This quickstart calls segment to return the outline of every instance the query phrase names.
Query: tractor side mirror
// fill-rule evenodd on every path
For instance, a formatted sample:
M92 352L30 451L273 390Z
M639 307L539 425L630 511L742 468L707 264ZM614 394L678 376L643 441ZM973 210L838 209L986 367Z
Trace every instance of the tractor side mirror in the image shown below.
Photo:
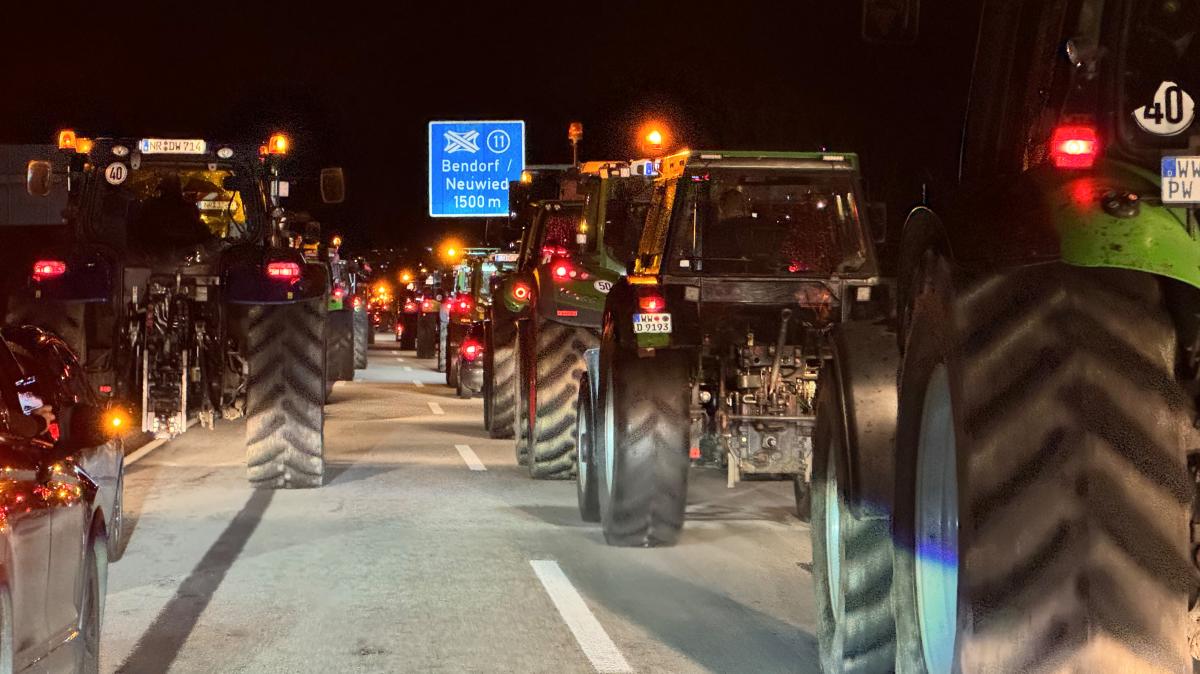
M875 243L883 243L887 241L887 207L885 202L870 202L868 205L869 226Z
M52 179L52 166L50 162L45 160L32 160L27 163L26 182L27 192L33 196L45 197L50 194Z
M320 173L320 190L323 203L330 204L341 204L345 199L345 182L343 169L339 167L323 168Z
M920 0L862 0L862 36L865 41L871 43L894 45L910 45L916 42L919 34Z

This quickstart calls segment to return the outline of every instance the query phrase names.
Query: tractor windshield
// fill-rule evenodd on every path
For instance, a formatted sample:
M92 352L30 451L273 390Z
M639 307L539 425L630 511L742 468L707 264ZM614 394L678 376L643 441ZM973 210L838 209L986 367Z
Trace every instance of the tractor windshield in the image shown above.
M866 242L860 225L859 204L851 176L828 172L720 168L682 177L683 196L677 199L672 218L671 269L709 273L777 275L806 274L824 275L858 269L866 260Z
M250 239L255 234L245 201L252 198L253 182L232 168L183 166L143 165L115 185L113 180L98 181L100 206L98 219L93 219L92 228L96 237L116 243L122 242L130 248L152 251L202 244L215 241L242 241Z
M1116 111L1125 141L1136 150L1153 150L1188 147L1188 138L1196 133L1194 102L1200 94L1200 0L1134 0L1128 7L1119 65L1120 109Z

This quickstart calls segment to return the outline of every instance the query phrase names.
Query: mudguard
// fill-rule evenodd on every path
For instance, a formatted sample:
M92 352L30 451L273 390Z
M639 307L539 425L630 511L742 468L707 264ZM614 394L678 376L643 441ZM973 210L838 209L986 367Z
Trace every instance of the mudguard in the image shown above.
M117 273L117 266L109 256L94 248L75 248L65 255L66 272L58 276L37 280L30 278L29 293L34 299L73 302L110 302L113 294L113 280Z
M328 292L330 282L328 268L324 265L308 264L297 250L249 247L230 251L222 260L222 281L225 301L232 304L289 304L322 297ZM269 278L266 273L266 263L276 261L292 261L299 265L302 274L298 280L292 281Z
M838 462L848 474L839 477L847 486L848 503L857 516L891 512L894 486L894 447L898 406L897 379L900 356L894 332L878 322L852 321L838 324L831 333L831 342L834 354L833 365L829 371L829 385L838 386L842 401L845 460Z
M541 317L568 325L598 329L601 325L606 296L621 275L617 272L595 265L589 265L577 262L572 265L579 277L555 281L553 274L554 262L537 267L534 273L537 283L537 295L536 310Z
M1184 208L1162 206L1158 196L1162 187L1160 177L1135 165L1110 159L1100 161L1094 170L1085 172L1064 171L1047 166L1032 169L1011 182L967 193L966 197L949 201L941 216L924 207L912 211L906 223L901 255L901 289L903 302L908 296L906 285L925 250L937 248L965 272L989 273L1027 264L1060 260L1076 266L1114 268L1141 271L1173 279L1200 289L1200 243L1187 232L1187 214Z

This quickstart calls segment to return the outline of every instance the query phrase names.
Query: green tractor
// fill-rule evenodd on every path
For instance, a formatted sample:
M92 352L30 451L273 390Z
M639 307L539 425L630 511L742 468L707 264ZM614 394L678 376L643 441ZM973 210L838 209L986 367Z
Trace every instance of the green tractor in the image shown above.
M634 162L588 162L579 169L575 188L580 200L535 202L536 217L523 242L517 273L510 276L502 298L517 317L514 383L514 434L517 463L528 466L533 479L571 479L576 471L575 404L584 368L583 352L597 344L605 298L615 282L623 275L649 204L654 165L651 161Z
M908 214L900 248L896 325L850 323L834 331L834 375L819 393L813 484L813 549L821 660L826 671L971 672L1057 671L1190 672L1199 649L1196 494L1200 465L1196 396L1200 391L1200 126L1194 125L1195 96L1200 95L1200 4L1192 0L1082 0L1078 2L983 2L957 184Z
M494 248L465 248L462 252L462 260L451 268L452 287L446 300L448 304L446 331L445 365L446 385L458 390L459 347L473 324L482 320L487 308L488 282L495 267L489 260L490 256L498 251Z

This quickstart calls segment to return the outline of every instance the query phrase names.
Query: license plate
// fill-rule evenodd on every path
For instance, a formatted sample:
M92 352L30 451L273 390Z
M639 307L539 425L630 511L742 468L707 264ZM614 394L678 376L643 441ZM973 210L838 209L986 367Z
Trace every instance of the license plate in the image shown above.
M671 313L654 313L652 314L633 314L633 323L634 333L672 333Z
M196 139L158 139L148 138L139 141L139 151L144 154L204 154L206 150L206 141Z
M1161 191L1163 204L1193 204L1200 203L1200 156L1182 156L1180 157L1163 157L1162 162L1162 178Z

